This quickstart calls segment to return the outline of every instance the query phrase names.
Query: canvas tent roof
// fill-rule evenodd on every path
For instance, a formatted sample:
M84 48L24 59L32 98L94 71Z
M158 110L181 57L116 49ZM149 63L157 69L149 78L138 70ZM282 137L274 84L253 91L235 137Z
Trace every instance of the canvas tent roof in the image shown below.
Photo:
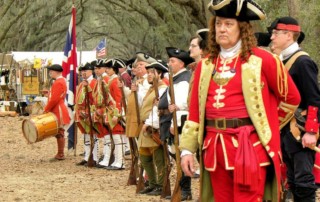
M52 60L52 64L62 64L63 56L64 58L64 53L62 52L11 52L10 54L2 53L0 53L0 67L5 68L3 69L8 69L14 65L15 65L16 68L18 64L22 67L30 66L34 64L34 59L39 58L45 62L49 61L47 60ZM94 51L82 51L81 54L77 52L78 65L83 64L87 62L90 62L96 59L96 52ZM13 62L12 60L13 57Z

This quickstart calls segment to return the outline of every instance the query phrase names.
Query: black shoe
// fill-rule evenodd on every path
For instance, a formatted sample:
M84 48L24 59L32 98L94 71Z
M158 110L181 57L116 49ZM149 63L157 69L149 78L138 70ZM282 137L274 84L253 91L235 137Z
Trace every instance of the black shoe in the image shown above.
M99 162L103 161L104 157L104 155L103 155L99 158L98 162Z
M98 163L95 161L93 161L93 163L92 167L96 167ZM87 167L88 167L88 162L84 165Z
M146 186L148 187L146 187L142 190L138 193L140 194L146 194L153 191L154 189L154 187Z
M131 154L130 150L126 151L125 152L125 156L130 155Z
M96 167L99 168L107 168L107 166L99 164L97 164Z
M157 196L161 195L162 191L162 187L158 187L154 188L151 192L147 193L146 194L146 195Z
M181 194L181 201L192 200L192 196L191 192L186 192L182 191Z
M122 170L125 168L121 167L112 166L108 166L104 169L111 170Z
M75 164L78 166L83 166L87 164L87 161L86 160L82 160L81 162Z

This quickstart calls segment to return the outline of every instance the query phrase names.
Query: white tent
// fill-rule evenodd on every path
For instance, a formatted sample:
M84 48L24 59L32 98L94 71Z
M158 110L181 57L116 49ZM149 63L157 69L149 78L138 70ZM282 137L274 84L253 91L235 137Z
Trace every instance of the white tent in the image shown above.
M13 57L15 61L19 63L21 66L34 64L34 60L37 58L41 59L43 64L47 64L48 61L51 60L53 65L54 64L62 64L64 53L62 52L12 52ZM78 51L77 53L78 65L83 64L87 63L85 62L90 62L96 59L96 52L94 51L84 51L80 52Z

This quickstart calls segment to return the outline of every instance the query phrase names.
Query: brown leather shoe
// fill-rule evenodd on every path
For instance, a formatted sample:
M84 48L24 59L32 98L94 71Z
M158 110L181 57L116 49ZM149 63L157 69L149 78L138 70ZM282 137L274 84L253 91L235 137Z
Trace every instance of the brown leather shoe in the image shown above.
M63 155L59 155L57 154L54 158L58 160L65 160L65 156Z

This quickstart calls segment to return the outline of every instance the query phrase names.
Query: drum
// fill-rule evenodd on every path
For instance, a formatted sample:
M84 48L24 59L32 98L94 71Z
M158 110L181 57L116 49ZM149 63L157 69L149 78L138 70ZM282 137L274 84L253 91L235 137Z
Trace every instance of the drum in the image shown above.
M58 134L58 121L56 117L53 113L49 112L50 113L43 114L32 118L28 120L24 120L22 124L22 128L24 137L27 139L28 143L33 143L41 141L44 139Z

